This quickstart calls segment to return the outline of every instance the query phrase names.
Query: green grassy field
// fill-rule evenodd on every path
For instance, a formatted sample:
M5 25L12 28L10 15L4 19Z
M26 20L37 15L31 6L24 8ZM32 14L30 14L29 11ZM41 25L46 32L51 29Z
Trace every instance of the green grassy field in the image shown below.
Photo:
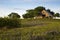
M22 27L21 28L7 29L1 29L0 32L0 40L60 40L60 20L54 19L56 20L50 19L22 19L21 21L21 25Z

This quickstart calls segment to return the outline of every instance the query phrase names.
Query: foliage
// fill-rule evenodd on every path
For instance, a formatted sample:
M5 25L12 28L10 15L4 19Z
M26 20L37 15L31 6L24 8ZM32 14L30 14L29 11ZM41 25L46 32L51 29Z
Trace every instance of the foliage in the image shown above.
M13 12L7 16L9 16L9 18L20 18L20 15L17 13Z
M16 28L21 27L20 19L9 19L6 21L8 21L7 23L8 25L7 24L8 28Z
M4 18L0 18L0 28L7 27L7 28L11 28L20 27L21 23L20 24L20 19L14 19Z
M26 14L21 15L24 17L22 18L32 18L38 16L46 17L45 16L43 13L42 15L42 11L45 10L51 14L53 16L54 16L54 12L49 9L46 10L45 7L41 6L39 6L33 9L26 10Z
M49 9L47 9L48 12L54 16L54 12Z
M28 14L24 14L23 17L24 18L30 18L34 17L32 14L31 12L31 14L27 13Z
M53 11L49 12L54 16L54 12Z
M58 13L57 13L53 16L58 17L60 17L60 14Z
M45 10L45 8L41 6L38 7L34 8L36 9L32 9L26 10L27 13L22 15L24 19L25 18L32 18L36 16L39 16L42 10Z
M5 26L6 26L7 22L4 18L0 18L0 26L1 28Z
M39 6L35 8L36 11L41 12L43 10L45 10L45 7L41 6Z

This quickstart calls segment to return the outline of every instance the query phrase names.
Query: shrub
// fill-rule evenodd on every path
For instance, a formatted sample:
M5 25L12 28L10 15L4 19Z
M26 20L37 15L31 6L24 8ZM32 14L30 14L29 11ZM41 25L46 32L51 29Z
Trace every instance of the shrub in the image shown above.
M16 19L8 19L8 23L7 21L8 25L8 28L14 28L22 26L21 25L20 20Z
M0 18L0 25L1 29L2 27L6 26L6 22L4 18Z
M16 28L21 26L20 19L14 19L4 18L0 18L0 28L6 27L9 28Z

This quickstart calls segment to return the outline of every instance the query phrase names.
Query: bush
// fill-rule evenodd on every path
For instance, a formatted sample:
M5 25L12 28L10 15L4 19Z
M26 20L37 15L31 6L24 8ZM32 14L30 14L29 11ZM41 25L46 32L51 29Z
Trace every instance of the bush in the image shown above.
M21 26L20 19L14 19L4 18L0 18L0 28L6 27L9 28L16 28Z
M8 19L7 25L8 23L8 28L14 28L22 26L21 25L20 20L16 19Z
M6 26L6 22L4 18L0 18L0 25L1 29L2 27Z

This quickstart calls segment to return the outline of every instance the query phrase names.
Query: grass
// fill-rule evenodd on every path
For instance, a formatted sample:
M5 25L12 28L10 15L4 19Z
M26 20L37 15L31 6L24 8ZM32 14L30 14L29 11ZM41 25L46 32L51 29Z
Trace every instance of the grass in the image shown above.
M53 20L53 19L23 19L21 20L22 26L21 28L14 28L14 29L2 29L2 30L0 30L0 40L57 40L57 39L60 40L60 34L57 34L60 33L60 20L56 20L57 19ZM49 35L47 33L54 31L53 32L58 32L58 33L56 33L57 36L55 37L55 35L54 35L54 38L50 36L50 34ZM42 38L45 38L45 39L42 39ZM48 35L48 37L47 36ZM57 38L57 37L59 37ZM50 37L49 36L50 36ZM46 37L46 38L45 37ZM49 38L48 38L49 37ZM39 39L40 38L40 39ZM47 38L47 39L46 39ZM53 38L53 39L52 38Z

